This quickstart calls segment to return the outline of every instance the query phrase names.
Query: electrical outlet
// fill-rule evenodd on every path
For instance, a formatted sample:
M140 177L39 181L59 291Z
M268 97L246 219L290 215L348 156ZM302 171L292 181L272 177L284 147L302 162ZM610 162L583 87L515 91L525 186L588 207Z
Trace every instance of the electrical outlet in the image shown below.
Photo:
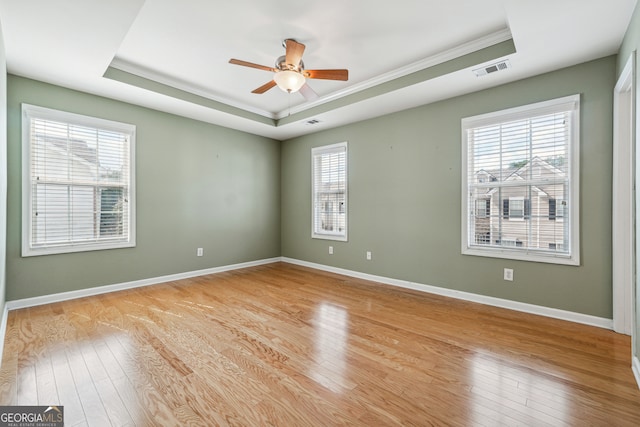
M333 246L329 246L328 251L330 255L333 255L334 251Z
M197 255L198 257L202 257L203 255L203 248L197 248Z
M372 255L371 251L367 251L366 254L366 258L367 260L371 260L372 259Z
M514 279L514 270L509 268L504 268L504 280L507 281L513 281Z

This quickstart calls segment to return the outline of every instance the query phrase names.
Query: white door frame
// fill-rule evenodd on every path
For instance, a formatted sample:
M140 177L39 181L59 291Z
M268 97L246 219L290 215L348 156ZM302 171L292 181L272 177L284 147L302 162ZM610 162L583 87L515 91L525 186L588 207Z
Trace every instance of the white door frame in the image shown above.
M635 50L630 56L619 78L614 90L614 129L613 140L612 239L613 328L616 332L631 335L633 331L634 316L635 259L634 250L635 240L634 171L635 155L634 151L635 133L635 122L634 118L635 110L634 100L635 90Z

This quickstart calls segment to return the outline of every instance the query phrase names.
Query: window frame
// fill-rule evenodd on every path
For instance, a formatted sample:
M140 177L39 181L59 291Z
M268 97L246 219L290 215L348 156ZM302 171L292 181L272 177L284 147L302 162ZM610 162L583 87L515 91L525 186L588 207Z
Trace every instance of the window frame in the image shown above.
M461 225L461 254L468 255L578 266L580 262L579 185L580 167L579 159L580 155L580 94L544 101L461 119L462 160ZM569 170L567 192L563 198L570 207L568 211L570 222L568 232L569 252L560 254L536 250L520 249L510 249L502 247L481 246L470 243L475 236L470 236L471 228L469 222L469 138L467 133L469 129L526 119L562 111L572 111L571 116L567 152L569 159Z
M312 189L311 194L312 202L311 207L312 211L311 224L311 237L314 239L319 239L339 241L348 241L348 142L343 142L317 147L313 147L311 151L311 171ZM315 167L316 157L325 154L337 153L343 151L345 156L344 175L345 184L344 185L344 203L338 207L338 213L344 213L344 232L323 232L315 229L317 222L316 217L318 213L316 207L316 169Z
M22 110L22 215L22 257L82 252L111 249L136 247L136 215L135 164L136 126L131 124L124 123L48 108L22 103ZM92 241L88 242L72 241L66 243L38 246L33 246L33 195L32 186L31 125L32 119L51 120L69 125L73 125L126 134L129 138L129 183L119 188L128 188L128 238L119 240ZM87 187L98 191L98 197L102 197L102 191L106 189L95 185Z

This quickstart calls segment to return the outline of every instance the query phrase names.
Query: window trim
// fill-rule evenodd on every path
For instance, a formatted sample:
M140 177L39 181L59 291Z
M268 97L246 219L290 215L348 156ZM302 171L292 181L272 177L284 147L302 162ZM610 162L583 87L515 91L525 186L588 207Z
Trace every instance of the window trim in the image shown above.
M580 266L580 235L579 214L580 174L579 166L580 148L580 94L576 94L546 101L535 103L461 119L461 127L462 152L461 159L462 172L461 211L461 254L468 255L508 259L576 266ZM570 250L569 254L557 254L523 250L510 250L503 247L470 247L469 242L468 195L468 141L467 130L472 128L529 118L533 116L548 114L569 109L573 111L570 129L570 139L568 148L570 173L568 193L564 198L569 204L570 236L569 240Z
M311 237L314 239L320 239L338 241L348 241L348 177L348 142L343 142L317 147L313 147L311 151L311 178L312 182L311 201ZM334 152L338 151L344 149L345 157L345 171L344 206L340 206L340 210L344 210L345 222L344 233L319 233L315 231L316 217L316 211L315 207L316 200L315 158L318 155Z
M23 103L21 107L22 111L21 117L22 147L22 211L21 215L22 223L22 244L21 257L27 257L56 254L85 252L89 251L136 247L136 194L135 186L136 178L135 165L136 125L124 123L58 110ZM129 236L128 240L84 243L73 243L42 247L32 247L32 222L33 212L31 178L31 118L48 120L118 132L126 133L130 136L129 145L129 163L130 167L128 188L129 210Z

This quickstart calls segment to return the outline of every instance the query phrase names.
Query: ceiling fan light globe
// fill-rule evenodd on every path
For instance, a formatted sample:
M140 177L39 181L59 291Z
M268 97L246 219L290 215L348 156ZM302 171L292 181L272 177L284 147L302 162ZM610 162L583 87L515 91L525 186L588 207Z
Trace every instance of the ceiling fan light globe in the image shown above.
M274 80L279 88L284 91L290 93L296 92L304 85L305 81L305 77L301 74L297 72L289 70L285 70L277 72L274 76Z

